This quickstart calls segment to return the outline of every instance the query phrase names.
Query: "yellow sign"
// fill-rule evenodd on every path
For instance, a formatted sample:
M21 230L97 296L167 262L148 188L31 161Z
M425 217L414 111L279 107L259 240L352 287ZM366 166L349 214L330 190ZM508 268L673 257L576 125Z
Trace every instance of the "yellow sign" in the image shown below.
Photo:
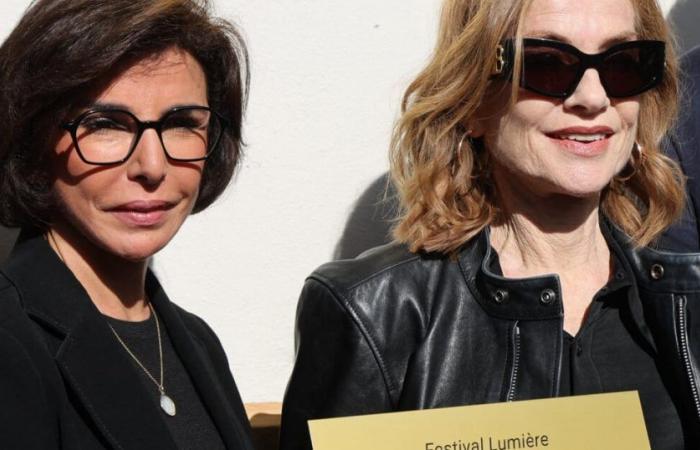
M638 395L635 391L628 392L512 402L360 416L309 421L314 450L514 450L529 449L562 450L650 450Z

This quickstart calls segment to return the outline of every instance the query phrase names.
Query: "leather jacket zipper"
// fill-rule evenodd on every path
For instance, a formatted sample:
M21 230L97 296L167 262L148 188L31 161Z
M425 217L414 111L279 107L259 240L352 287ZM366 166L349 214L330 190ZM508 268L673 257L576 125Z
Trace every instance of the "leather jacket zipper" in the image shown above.
M513 356L508 391L507 389L506 401L513 401L515 398L519 370L520 358L520 332L519 323L516 321L513 327L511 337L511 343L513 351Z
M691 390L697 416L700 420L700 395L695 377L695 373L691 363L687 325L686 310L687 300L685 296L678 296L676 303L676 324L677 336L679 344L679 349Z

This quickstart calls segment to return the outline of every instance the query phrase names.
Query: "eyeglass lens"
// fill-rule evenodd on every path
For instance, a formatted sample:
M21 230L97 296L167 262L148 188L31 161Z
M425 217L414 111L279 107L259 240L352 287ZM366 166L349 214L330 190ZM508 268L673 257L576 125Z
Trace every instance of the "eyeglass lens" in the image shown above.
M658 59L655 55L645 51L641 48L630 48L609 55L599 69L600 76L604 81L607 89L611 91L616 95L621 97L625 96L625 92L635 91L650 83L655 74L655 63Z
M574 82L577 75L580 61L576 56L565 52L559 49L548 47L527 46L524 48L523 63L523 72L522 83L524 87L531 87L539 92L558 95L563 92L567 91L569 86Z
M138 121L129 112L113 110L92 112L81 119L76 131L78 148L84 159L96 163L106 163L122 161L127 158L140 137ZM169 159L189 161L204 159L209 151L209 142L216 142L221 131L220 125L208 110L194 108L171 111L160 120L160 136L161 142Z
M557 48L541 44L526 43L524 48L522 85L544 95L559 97L570 95L574 91L585 71L578 55L563 48ZM627 47L607 54L596 66L603 86L610 97L625 97L638 94L654 84L659 73L659 65L663 66L663 53L654 48L641 46Z

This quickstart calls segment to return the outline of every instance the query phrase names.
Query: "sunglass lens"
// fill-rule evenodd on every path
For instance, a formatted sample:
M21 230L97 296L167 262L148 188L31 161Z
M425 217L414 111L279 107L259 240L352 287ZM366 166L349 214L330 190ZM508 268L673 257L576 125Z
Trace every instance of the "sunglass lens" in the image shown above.
M523 87L544 95L556 97L566 97L576 81L580 62L577 56L560 49L545 46L529 45L524 47L523 68L521 83Z
M610 97L627 97L637 95L653 87L660 81L664 65L664 55L663 48L656 45L646 45L640 44L639 46L622 49L607 56L599 68L601 78Z

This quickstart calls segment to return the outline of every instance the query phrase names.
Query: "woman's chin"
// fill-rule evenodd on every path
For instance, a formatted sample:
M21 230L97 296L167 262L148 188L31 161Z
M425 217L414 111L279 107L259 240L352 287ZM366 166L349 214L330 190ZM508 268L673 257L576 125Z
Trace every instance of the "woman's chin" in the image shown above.
M583 199L590 198L599 198L601 194L610 184L610 177L602 177L586 176L580 177L574 174L570 176L560 178L557 182L553 183L555 187L554 191L560 194L571 197Z
M133 239L112 243L108 242L103 242L101 246L103 251L117 258L133 263L137 263L146 261L163 248L169 240Z

